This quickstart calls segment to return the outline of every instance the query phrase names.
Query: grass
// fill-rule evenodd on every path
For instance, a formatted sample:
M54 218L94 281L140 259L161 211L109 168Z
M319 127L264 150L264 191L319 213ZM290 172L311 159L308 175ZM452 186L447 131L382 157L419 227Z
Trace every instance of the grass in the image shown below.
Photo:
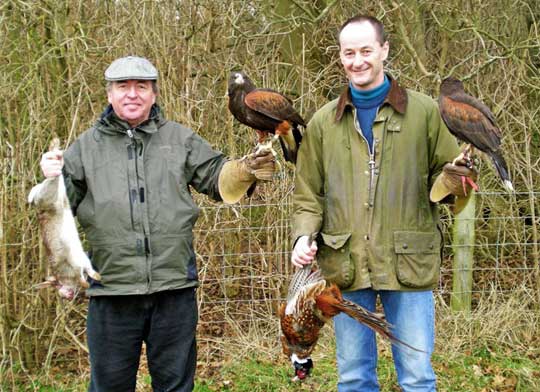
M540 390L540 364L537 357L533 356L529 358L526 354L485 347L480 347L470 352L452 353L440 350L433 356L433 363L438 381L438 391L443 392L535 392ZM315 367L311 377L302 383L291 381L292 370L288 362L282 357L269 357L268 353L251 354L246 357L232 357L212 369L203 367L199 370L194 392L243 392L336 391L337 374L332 344L328 347L323 347L326 354L318 350L315 356ZM80 392L86 390L87 375L79 375L57 374L54 378L41 376L19 382L17 391L60 392ZM382 392L390 392L399 391L391 356L385 344L380 351L378 373ZM151 391L149 375L144 371L139 377L137 391L143 392ZM11 386L0 389L11 390Z
M540 392L540 314L534 304L534 298L527 289L516 287L511 296L504 298L496 292L484 296L477 304L473 312L451 312L442 300L437 301L436 347L432 362L438 379L438 392ZM243 330L234 319L228 318L224 322L229 328L227 336L200 335L197 374L195 392L237 392L335 391L337 380L334 339L331 325L324 328L318 345L313 356L315 366L311 377L304 382L292 382L292 366L282 354L278 341L279 327L275 322L256 323L250 324L250 328ZM66 351L57 355L49 368L38 369L19 366L16 361L5 367L6 361L0 362L0 391L77 392L86 391L88 380L88 364L86 355L77 351ZM380 341L378 374L382 392L399 391L390 351L389 343ZM148 372L144 354L137 381L137 392L151 392L151 379Z
M540 364L532 359L506 353L482 349L472 353L464 353L449 358L442 354L434 355L433 363L438 379L438 390L442 392L486 392L490 391L505 392L532 392L540 390ZM251 358L241 362L231 362L223 367L221 375L205 380L199 379L195 391L200 392L220 391L255 392L316 391L335 391L337 378L334 360L329 358L318 361L311 377L304 383L290 381L292 370L285 364L257 358ZM383 354L379 360L378 373L382 392L399 391L391 355Z

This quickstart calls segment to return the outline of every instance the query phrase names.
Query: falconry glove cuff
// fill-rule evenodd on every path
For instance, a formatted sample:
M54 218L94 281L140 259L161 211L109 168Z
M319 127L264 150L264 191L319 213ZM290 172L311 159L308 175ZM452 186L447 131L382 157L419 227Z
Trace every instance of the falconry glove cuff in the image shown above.
M225 203L232 204L238 202L256 180L263 180L267 181L271 180L275 169L275 160L273 156L270 152L262 152L248 155L240 159L228 161L223 166L219 175L218 184L219 191L222 198Z

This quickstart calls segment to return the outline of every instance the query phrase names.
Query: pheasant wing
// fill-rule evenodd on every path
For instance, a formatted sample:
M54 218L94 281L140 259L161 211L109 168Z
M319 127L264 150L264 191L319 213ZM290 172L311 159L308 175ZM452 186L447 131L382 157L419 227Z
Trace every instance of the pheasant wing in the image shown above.
M311 265L296 270L296 271L293 275L290 282L287 297L288 302L293 299L296 294L303 288L307 286L324 280L321 274L320 270L313 270Z

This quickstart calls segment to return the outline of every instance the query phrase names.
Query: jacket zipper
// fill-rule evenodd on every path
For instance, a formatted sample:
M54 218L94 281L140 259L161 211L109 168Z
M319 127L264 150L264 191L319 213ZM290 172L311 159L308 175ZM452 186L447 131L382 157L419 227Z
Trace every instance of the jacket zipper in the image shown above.
M132 185L128 183L129 187L128 193L129 191L130 213L130 217L133 231L135 229L134 212L133 207L137 196L133 192ZM130 140L130 143L128 151L128 160L136 159L136 149L134 145L134 135L131 129L128 128L126 132ZM129 180L129 174L128 177Z
M138 170L138 145L136 140L134 137L134 130L128 128L126 132L131 141L131 147L134 155L133 157L135 166L136 184L136 192L139 192L139 195L134 195L135 199L141 201L141 188L139 183ZM143 247L146 258L148 258L149 254L149 239L145 227L143 218L141 224L144 237L142 247ZM146 265L146 270L147 292L150 286L150 267L147 259ZM133 228L134 228L133 212L133 208L130 202L131 210L131 217ZM131 189L130 194L131 196Z
M374 190L375 168L376 164L375 159L375 144L374 142L371 149L369 144L358 124L357 117L357 112L354 107L353 112L354 125L356 130L365 142L368 149L369 160L368 163L370 177L368 193L368 203L369 207L373 207L374 195Z

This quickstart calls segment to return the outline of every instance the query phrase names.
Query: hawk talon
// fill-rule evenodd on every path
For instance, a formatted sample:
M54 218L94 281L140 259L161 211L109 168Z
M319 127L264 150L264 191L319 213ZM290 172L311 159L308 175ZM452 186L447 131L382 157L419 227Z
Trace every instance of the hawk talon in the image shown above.
M279 139L279 135L276 134L269 138L264 142L261 143L261 142L257 144L254 154L257 154L261 152L266 150L270 151L275 158L277 158L277 153L273 147L273 143ZM281 170L281 165L277 159L275 160L276 166L276 172Z
M475 190L475 191L479 191L479 187L470 177L466 177L467 184L468 183L471 187L471 188Z
M463 191L466 198L467 194L467 185L466 187L467 181L466 182L467 177L465 176L461 176L461 180Z
M469 177L465 176L461 176L461 180L463 189L464 195L467 196L467 184L473 189L478 192L479 188L477 184Z

